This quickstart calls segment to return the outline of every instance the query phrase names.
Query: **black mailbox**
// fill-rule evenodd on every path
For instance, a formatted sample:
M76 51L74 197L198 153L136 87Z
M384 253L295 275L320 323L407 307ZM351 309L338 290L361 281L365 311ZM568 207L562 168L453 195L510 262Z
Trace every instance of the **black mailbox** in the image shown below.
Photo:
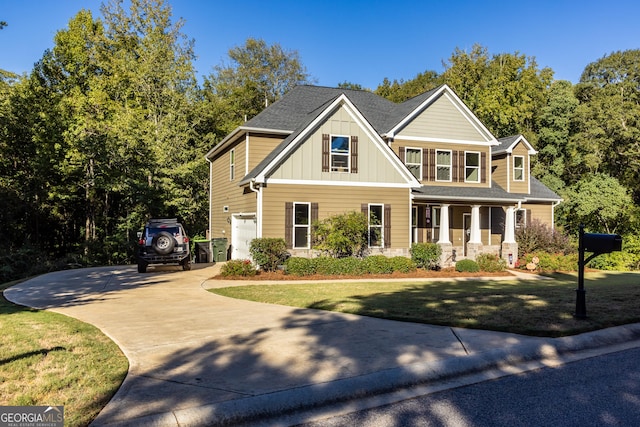
M610 253L616 251L622 251L622 236L614 234L585 233L583 239L583 246L585 251L600 254Z

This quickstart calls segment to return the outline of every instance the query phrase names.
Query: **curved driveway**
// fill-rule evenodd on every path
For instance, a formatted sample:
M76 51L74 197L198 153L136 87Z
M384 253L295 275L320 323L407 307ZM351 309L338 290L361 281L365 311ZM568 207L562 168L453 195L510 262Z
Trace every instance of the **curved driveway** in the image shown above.
M497 349L501 351L512 346L532 345L540 349L548 340L507 334L397 322L308 309L303 309L231 299L207 292L205 288L243 284L247 282L208 280L218 272L217 266L195 264L192 271L180 271L173 267L160 267L139 275L133 266L83 269L52 273L29 280L5 291L7 299L20 304L55 311L95 325L118 344L130 361L129 373L121 388L95 421L94 425L191 425L220 423L253 414L257 415L302 406L313 401L331 400L346 393L356 395L368 393L366 388L389 388L384 383L395 384L416 382L413 377L427 375L447 360L461 360Z

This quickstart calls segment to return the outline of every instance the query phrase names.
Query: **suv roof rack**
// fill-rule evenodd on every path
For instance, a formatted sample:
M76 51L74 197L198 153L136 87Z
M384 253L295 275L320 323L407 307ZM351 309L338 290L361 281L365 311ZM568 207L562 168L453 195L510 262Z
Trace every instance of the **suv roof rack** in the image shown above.
M151 224L174 224L178 223L178 222L177 218L167 218L163 219L149 219L148 223Z

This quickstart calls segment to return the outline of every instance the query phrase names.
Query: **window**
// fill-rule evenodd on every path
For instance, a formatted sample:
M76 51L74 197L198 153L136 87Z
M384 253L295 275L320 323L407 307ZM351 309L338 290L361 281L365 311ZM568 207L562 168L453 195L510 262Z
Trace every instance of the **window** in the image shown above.
M525 180L524 169L524 156L514 156L513 159L513 177L514 181L523 181Z
M293 248L300 248L309 249L310 222L310 203L294 203L293 222L293 233L294 237Z
M416 148L406 148L405 153L405 163L407 167L410 171L418 180L422 180L422 149Z
M383 236L384 222L384 218L383 214L384 210L384 205L380 204L369 204L369 248L382 248L384 245Z
M349 156L350 152L349 147L349 136L331 136L331 172L349 172Z
M230 150L230 180L234 180L235 174L235 149L231 149L233 150Z
M526 227L527 219L527 211L524 209L517 209L515 212L515 225L516 229L518 229Z
M451 181L451 169L452 155L451 151L443 150L436 150L436 181Z
M465 182L480 182L480 152L465 152Z

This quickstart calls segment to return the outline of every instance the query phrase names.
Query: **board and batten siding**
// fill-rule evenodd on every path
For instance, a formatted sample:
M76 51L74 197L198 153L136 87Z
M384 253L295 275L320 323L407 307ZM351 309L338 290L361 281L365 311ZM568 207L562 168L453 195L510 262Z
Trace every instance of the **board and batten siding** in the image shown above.
M245 163L246 145L243 137L228 149L221 153L212 160L212 177L213 187L211 191L211 217L212 221L210 233L212 238L225 237L230 238L230 218L233 213L256 212L256 194L238 186L239 181L245 176ZM230 181L230 154L233 147L235 151L235 178ZM224 212L224 206L228 206L228 212Z
M290 202L301 202L318 203L318 219L322 220L328 217L353 211L361 213L361 205L369 203L391 205L391 249L398 248L409 248L410 230L409 220L410 202L410 190L405 188L350 187L344 186L305 185L285 184L272 184L263 189L263 211L262 225L263 237L277 237L284 238L285 226L285 203Z
M440 139L469 141L488 142L487 136L471 123L470 118L454 105L453 101L447 95L443 95L436 100L424 111L415 118L396 134L396 138L402 138L403 136L420 137L427 137L433 139Z
M389 159L385 157L380 146L370 139L369 135L352 118L343 105L315 130L306 140L302 141L278 167L269 175L268 179L304 180L342 182L363 182L401 184L406 184L406 180L390 163ZM345 136L356 136L358 140L357 160L358 164L357 173L343 172L322 172L322 134Z

